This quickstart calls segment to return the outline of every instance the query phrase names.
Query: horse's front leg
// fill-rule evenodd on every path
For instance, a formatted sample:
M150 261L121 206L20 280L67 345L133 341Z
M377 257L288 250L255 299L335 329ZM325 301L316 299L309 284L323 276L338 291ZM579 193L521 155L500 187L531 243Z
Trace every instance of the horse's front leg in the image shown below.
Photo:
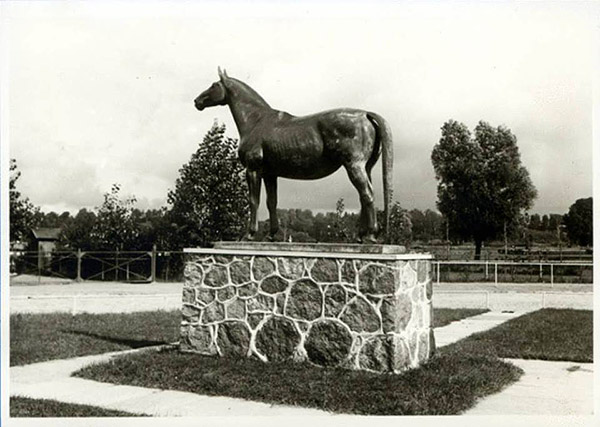
M245 239L249 240L253 240L258 229L258 221L257 212L260 201L261 177L259 172L248 169L246 171L246 177L249 190L250 219L248 226L248 230Z
M266 176L263 178L265 183L267 202L267 207L269 212L270 226L269 236L269 240L273 241L275 235L279 229L279 225L277 215L277 176Z

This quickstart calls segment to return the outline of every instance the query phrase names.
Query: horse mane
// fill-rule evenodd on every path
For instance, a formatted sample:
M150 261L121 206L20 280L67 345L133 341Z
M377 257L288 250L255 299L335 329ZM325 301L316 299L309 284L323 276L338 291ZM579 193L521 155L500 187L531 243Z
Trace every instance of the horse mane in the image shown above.
M267 108L271 108L270 106L255 90L245 83L241 81L231 77L227 77L227 83L230 83L231 85L230 89L234 90L238 96L240 96L246 100L251 102L259 106Z

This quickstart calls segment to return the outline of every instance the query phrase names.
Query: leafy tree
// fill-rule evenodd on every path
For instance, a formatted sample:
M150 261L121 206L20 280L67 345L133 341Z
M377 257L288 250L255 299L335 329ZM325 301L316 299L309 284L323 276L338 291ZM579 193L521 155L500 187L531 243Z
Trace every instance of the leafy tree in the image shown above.
M444 237L442 232L443 224L443 217L438 213L428 208L425 212L423 212L417 209L413 209L409 213L412 226L412 238L419 241L428 242L434 239L439 239Z
M133 196L122 199L119 194L121 189L119 184L113 184L110 192L104 194L104 202L98 209L95 226L92 230L93 237L98 243L99 249L116 250L130 249L139 232L139 230L133 216L133 206L137 199Z
M542 217L541 224L541 230L550 230L550 217L546 214L545 213Z
M242 166L237 157L237 140L225 136L225 126L215 123L187 164L180 169L180 175L175 184L175 189L168 192L168 202L171 206L170 216L177 227L176 235L181 246L205 246L214 241L238 239L245 228L248 215L248 194Z
M150 250L154 244L160 249L173 249L175 243L172 238L175 228L171 221L167 207L163 207L159 209L150 209L144 212L134 209L133 214L134 218L139 230L139 233L134 245L134 249L145 250Z
M391 207L390 212L390 228L388 236L390 244L398 244L407 246L410 244L412 237L412 225L411 218L408 211L402 208L399 202L395 202Z
M98 243L93 231L96 227L96 214L92 211L82 208L78 212L72 220L64 225L59 236L59 242L61 247L71 249L73 250L78 249L88 250L97 249Z
M9 194L10 224L10 242L27 241L31 228L38 227L38 221L39 207L34 206L27 197L23 197L17 189L16 184L21 174L17 169L17 164L15 159L10 159Z
M532 214L529 218L529 222L528 227L531 229L536 230L540 230L542 225L540 215L538 214Z
M593 243L593 197L577 199L576 202L570 206L568 213L564 217L563 222L566 227L567 235L571 241L582 246L591 246Z
M510 231L518 226L519 215L522 211L530 208L537 194L526 169L521 164L516 138L509 129L502 126L495 128L484 122L479 122L475 129L474 138L464 124L451 120L443 125L441 138L432 151L432 161L438 183L438 209L448 221L451 234L466 239L473 239L475 243L475 259L479 259L483 242L503 234L505 227Z
M325 216L326 220L328 220L325 242L344 243L351 242L353 237L352 227L350 225L350 217L345 211L345 206L343 198L337 199L335 213L330 213Z

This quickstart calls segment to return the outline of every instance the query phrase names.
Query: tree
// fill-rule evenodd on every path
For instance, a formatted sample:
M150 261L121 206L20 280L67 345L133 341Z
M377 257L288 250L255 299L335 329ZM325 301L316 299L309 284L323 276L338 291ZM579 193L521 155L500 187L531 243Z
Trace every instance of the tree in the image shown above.
M577 199L576 202L570 206L568 213L563 218L563 222L566 228L567 234L571 241L582 246L591 246L593 243L593 197Z
M411 217L406 209L402 208L399 202L396 201L391 207L390 212L389 228L388 237L390 244L398 244L407 246L410 244L412 237L412 226Z
M180 246L205 246L214 241L238 239L243 233L248 215L248 194L243 167L237 157L237 140L225 136L225 126L215 123L205 136L202 142L187 164L180 169L180 175L175 184L175 189L168 192L168 202L171 206L170 215L176 227Z
M84 208L81 208L72 220L63 227L59 238L59 242L62 247L72 249L72 250L79 249L90 250L97 249L99 245L93 231L96 229L96 222L97 218L95 213Z
M439 239L444 237L442 232L443 224L443 219L440 214L428 208L425 212L423 212L417 209L412 209L409 214L412 226L412 239L428 243L430 240Z
M122 199L119 194L121 189L119 184L113 184L110 192L104 194L104 203L99 207L95 225L92 231L93 237L98 243L100 249L115 250L120 250L129 249L136 238L139 232L137 225L134 220L133 213L133 206L137 199L133 196Z
M17 169L17 164L15 159L10 159L9 194L10 224L10 242L27 241L31 229L37 226L39 219L39 207L34 206L27 197L23 197L16 187L16 183L21 174Z
M538 214L532 214L529 219L529 223L528 227L531 229L536 230L540 230L542 225L540 215Z
M479 259L483 242L503 234L505 229L509 231L517 227L521 212L530 208L537 194L525 167L521 165L516 138L509 129L502 126L495 128L484 122L479 122L475 129L474 138L464 124L451 120L443 125L441 138L432 151L432 161L438 183L438 209L447 220L451 234L464 239L473 239L475 243L475 259Z

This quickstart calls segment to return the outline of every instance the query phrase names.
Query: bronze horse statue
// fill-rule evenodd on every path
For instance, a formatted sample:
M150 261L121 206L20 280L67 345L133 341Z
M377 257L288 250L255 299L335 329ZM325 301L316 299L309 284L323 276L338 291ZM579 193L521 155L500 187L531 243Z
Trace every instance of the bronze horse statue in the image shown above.
M362 110L345 108L326 111L311 115L298 117L273 109L259 94L246 84L230 76L219 68L219 79L195 99L195 105L198 110L217 105L228 105L240 134L239 157L246 170L251 214L246 238L252 240L258 228L257 211L260 198L261 179L265 184L270 223L270 236L272 240L279 227L276 210L277 204L277 177L306 180L324 178L343 166L346 170L350 180L359 193L361 206L359 228L359 236L362 243L376 243L377 222L371 176L371 171L381 152L383 160L383 177L385 228L388 235L389 215L391 200L393 149L389 125L380 115Z

